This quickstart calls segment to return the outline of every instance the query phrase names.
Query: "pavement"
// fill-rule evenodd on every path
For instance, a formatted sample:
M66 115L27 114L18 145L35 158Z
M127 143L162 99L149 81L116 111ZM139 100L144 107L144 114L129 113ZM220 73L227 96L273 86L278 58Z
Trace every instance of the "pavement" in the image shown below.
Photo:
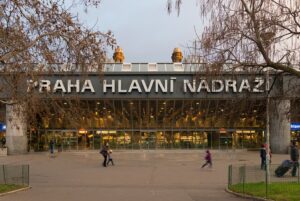
M0 164L30 164L30 183L31 189L1 197L1 201L87 201L101 200L110 201L239 201L246 200L227 193L224 190L227 184L227 168L229 164L260 164L259 152L249 152L240 150L216 151L212 151L213 164L212 168L206 167L201 170L201 166L204 162L205 150L115 150L112 155L115 163L115 166L101 167L102 157L97 151L81 151L63 152L59 153L53 158L49 157L49 153L32 153L25 155L0 157ZM273 154L272 158L272 162L279 163L289 155L279 155Z

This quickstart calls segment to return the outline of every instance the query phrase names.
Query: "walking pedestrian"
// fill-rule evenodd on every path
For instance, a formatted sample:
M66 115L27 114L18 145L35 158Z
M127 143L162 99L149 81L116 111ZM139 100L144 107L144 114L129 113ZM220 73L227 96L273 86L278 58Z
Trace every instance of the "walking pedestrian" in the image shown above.
M108 154L108 159L107 166L108 166L110 162L114 167L114 164L112 156L112 151L113 150L109 149Z
M207 150L206 153L205 159L206 163L203 164L201 168L202 168L209 164L210 169L212 166L212 159L211 154L209 150Z
M265 170L266 168L266 149L264 144L262 144L260 150L261 165L261 170Z
M50 151L51 157L55 156L54 155L54 141L52 138L49 143Z
M296 145L296 141L292 141L291 143L291 147L290 156L292 163L292 176L295 177L297 172L297 170L299 166L299 154L298 147Z
M102 164L105 168L107 165L107 160L108 152L108 148L105 144L101 150L100 151L101 156L102 155L104 159Z

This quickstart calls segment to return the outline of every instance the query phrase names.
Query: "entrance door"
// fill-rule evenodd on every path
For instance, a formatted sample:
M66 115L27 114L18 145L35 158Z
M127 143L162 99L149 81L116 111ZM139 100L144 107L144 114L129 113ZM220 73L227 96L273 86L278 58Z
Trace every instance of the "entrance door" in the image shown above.
M232 136L232 132L221 132L219 136L220 149L231 149L232 147L233 141Z
M156 149L156 131L141 131L141 148L144 149Z
M77 150L78 148L78 139L77 132L74 130L67 130L63 132L62 145L62 149L65 150Z

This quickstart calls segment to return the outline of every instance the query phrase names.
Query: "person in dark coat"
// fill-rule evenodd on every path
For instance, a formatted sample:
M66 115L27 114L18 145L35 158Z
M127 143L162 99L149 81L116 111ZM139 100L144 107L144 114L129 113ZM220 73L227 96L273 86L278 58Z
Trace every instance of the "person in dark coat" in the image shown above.
M266 169L266 157L267 153L266 155L266 149L264 145L261 145L260 153L261 163L261 169L264 170Z
M101 150L100 151L101 156L102 155L104 159L103 163L102 163L105 168L107 165L107 160L108 152L108 148L105 144Z
M50 152L52 156L54 153L54 141L55 140L51 139L49 144L50 148Z
M292 167L292 176L296 176L297 170L299 166L299 154L298 147L296 145L296 141L292 141L291 146L290 156L292 163L293 167L292 165L293 169Z
M207 150L206 153L205 159L206 163L202 165L202 167L200 168L202 168L209 164L210 169L212 166L212 159L211 154L209 150Z

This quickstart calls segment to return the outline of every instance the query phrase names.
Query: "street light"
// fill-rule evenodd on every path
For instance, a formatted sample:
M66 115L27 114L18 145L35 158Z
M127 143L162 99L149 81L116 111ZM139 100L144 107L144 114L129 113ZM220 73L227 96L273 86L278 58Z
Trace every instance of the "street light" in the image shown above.
M269 74L269 69L267 69L266 74L266 90L267 94L266 107L266 144L265 142L266 146L266 179L267 179L266 183L269 184L270 180L270 145L270 125L269 108L270 99L269 96L270 91Z

